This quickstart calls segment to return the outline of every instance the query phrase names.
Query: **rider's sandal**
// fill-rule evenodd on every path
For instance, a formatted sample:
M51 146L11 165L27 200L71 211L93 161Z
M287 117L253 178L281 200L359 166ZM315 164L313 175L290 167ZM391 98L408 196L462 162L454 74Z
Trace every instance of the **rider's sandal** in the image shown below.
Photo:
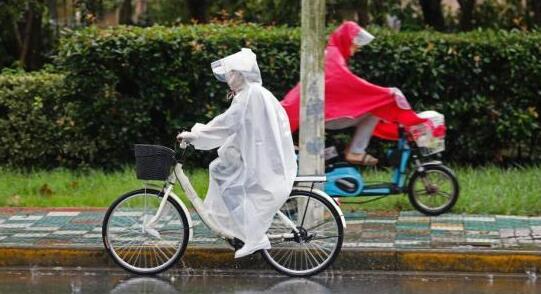
M348 153L346 156L346 160L351 163L360 165L369 166L373 166L377 165L378 161L378 159L374 157L367 153L359 153L361 154L353 153Z

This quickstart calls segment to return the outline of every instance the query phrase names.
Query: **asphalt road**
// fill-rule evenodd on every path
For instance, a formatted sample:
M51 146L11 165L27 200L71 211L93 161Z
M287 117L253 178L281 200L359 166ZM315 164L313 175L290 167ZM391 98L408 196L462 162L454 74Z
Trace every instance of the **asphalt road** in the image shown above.
M290 278L278 275L273 272L244 272L240 271L222 272L184 271L180 272L170 271L156 277L133 276L115 269L48 268L5 268L0 270L0 293L149 293L158 293L162 294L173 293L299 293L313 294L320 293L368 293L372 294L389 293L408 293L439 294L456 293L464 294L473 293L477 294L488 293L494 294L505 293L541 293L541 279L537 281L537 274L527 273L516 275L437 273L432 274L422 273L354 272L330 276L324 275L308 279Z

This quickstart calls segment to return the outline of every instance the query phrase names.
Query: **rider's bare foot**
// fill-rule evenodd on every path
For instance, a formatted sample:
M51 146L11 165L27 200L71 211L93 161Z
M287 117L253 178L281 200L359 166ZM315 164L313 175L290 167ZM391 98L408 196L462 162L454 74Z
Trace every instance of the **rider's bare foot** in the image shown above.
M345 157L346 161L355 164L369 166L373 166L377 165L378 161L378 159L374 157L367 153L354 153L348 152Z

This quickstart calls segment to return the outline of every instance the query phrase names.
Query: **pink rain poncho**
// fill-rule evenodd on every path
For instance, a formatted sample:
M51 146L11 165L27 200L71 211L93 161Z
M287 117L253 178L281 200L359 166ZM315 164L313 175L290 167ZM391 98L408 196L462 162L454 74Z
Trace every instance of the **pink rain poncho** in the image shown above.
M406 100L400 101L391 88L382 87L368 82L352 73L347 66L347 62L351 55L351 47L354 39L363 29L354 22L349 21L344 23L331 34L325 53L325 118L326 122L338 119L347 118L356 119L366 114L372 114L382 119L375 128L374 135L383 139L394 140L398 137L395 122L407 126L415 125L426 121L418 117L414 111L410 109ZM288 115L292 131L297 131L299 124L300 84L297 84L286 96L281 102Z

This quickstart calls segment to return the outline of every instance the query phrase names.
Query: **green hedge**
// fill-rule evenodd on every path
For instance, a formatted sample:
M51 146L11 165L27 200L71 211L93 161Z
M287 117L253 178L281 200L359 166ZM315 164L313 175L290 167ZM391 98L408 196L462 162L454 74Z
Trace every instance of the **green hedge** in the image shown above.
M69 132L70 122L63 119L65 115L65 109L62 105L63 94L63 75L44 73L5 73L0 76L0 162L5 162L20 166L28 166L48 164L55 165L62 162L62 141Z
M69 107L70 122L76 130L67 135L62 131L55 133L59 141L70 140L70 144L45 145L46 154L54 154L62 147L60 154L70 159L65 162L50 156L21 161L8 152L7 159L10 163L28 165L95 165L113 167L132 160L131 145L136 142L171 145L177 128L189 127L196 122L206 121L227 107L226 86L212 78L209 63L244 47L251 47L257 54L265 85L280 99L298 80L300 35L298 29L261 27L253 25L231 26L205 25L169 28L159 27L144 28L124 27L103 30L91 28L75 32L61 42L55 62L60 71L65 73L65 83L51 99ZM375 83L400 87L417 110L435 109L445 114L449 128L447 144L449 159L461 162L483 162L509 159L536 160L541 158L540 120L538 113L541 107L541 33L497 32L490 31L448 35L430 32L412 33L395 33L375 30L376 40L353 58L351 66L359 75ZM21 130L9 129L4 136L7 143L15 141ZM3 101L17 98L0 94L0 107L5 107ZM37 76L32 77L36 79L34 87L45 87ZM0 113L0 124L5 124L5 114ZM35 97L31 94L20 93L21 97Z
M299 65L297 50L299 38L297 32L282 28L265 28L253 26L227 27L214 26L186 26L175 28L154 27L145 29L134 27L121 27L107 30L91 29L75 32L72 37L61 41L57 62L60 68L67 73L67 87L72 95L68 100L81 105L77 122L88 124L84 133L98 142L99 146L96 151L103 155L94 159L82 158L86 161L103 166L116 165L132 160L131 145L136 142L171 145L178 129L191 127L194 123L207 121L225 109L229 103L226 99L227 85L216 80L210 69L210 62L239 50L244 46L252 47L257 53L263 76L270 77L279 72L281 78L266 79L265 85L274 90L281 89L277 94L294 85Z

